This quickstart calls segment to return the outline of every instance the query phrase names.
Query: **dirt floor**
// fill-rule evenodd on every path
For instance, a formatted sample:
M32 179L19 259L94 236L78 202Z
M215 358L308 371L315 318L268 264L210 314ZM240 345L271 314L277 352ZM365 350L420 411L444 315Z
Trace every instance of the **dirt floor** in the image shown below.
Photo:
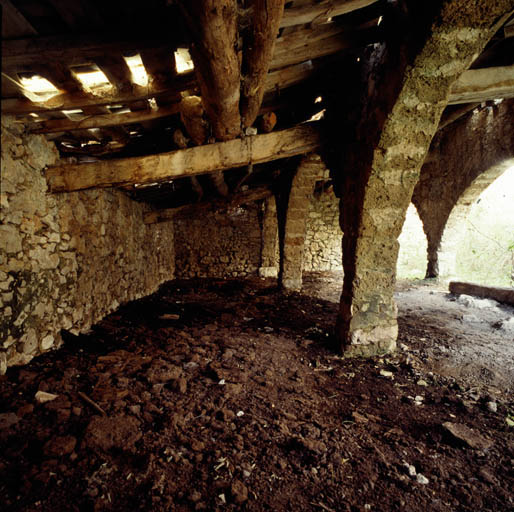
M122 307L83 336L66 335L66 346L0 378L0 510L32 511L147 510L156 511L223 510L318 511L514 511L514 351L513 310L465 298L456 300L432 284L399 283L397 296L400 310L399 348L396 354L371 360L344 360L335 351L332 331L341 287L340 274L309 274L302 294L280 295L270 279L173 281L162 286L157 294Z

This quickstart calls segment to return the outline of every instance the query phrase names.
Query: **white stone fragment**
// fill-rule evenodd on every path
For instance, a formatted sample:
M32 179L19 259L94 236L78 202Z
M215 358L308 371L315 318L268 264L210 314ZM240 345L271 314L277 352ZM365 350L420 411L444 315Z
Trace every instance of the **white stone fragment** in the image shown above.
M49 402L55 400L58 396L58 395L50 393L43 391L38 391L35 395L36 400L40 403L44 403Z

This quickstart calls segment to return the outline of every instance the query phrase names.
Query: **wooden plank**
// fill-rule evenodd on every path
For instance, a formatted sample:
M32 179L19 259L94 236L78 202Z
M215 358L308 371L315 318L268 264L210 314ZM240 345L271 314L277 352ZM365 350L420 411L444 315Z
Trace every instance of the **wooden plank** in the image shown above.
M135 87L133 92L124 92L120 93L116 92L102 96L90 96L86 97L76 94L64 94L56 96L44 103L36 104L24 99L10 98L2 100L2 113L21 114L35 112L41 112L55 110L69 110L83 108L88 106L118 104L125 104L134 101L146 99L154 97L167 96L171 94L189 89L196 85L194 74L193 72L177 75L175 82L175 86L169 89L159 90L148 88Z
M297 7L293 7L285 10L281 23L281 27L287 27L295 25L324 21L331 17L339 16L376 3L379 0L324 0L316 4L310 4Z
M270 67L273 70L310 60L337 53L346 49L362 47L383 40L382 31L379 26L351 32L345 31L340 27L335 26L329 30L313 29L302 31L298 31L277 40L273 57Z
M484 298L492 299L498 302L514 306L514 288L490 287L472 283L453 281L449 283L449 291L453 294L464 294Z
M70 66L77 66L92 62L96 57L108 54L136 53L138 51L169 47L169 42L166 36L151 38L140 38L136 36L130 39L121 38L114 33L77 35L73 34L2 41L2 65L6 68L14 68L19 70L30 69L30 65L40 63L44 60L48 62L57 61Z
M316 68L311 61L308 61L297 64L273 71L268 73L265 80L265 88L266 92L269 92L286 88L299 83L309 78L313 75Z
M252 202L265 199L272 195L272 190L264 186L259 188L243 192L224 200L205 201L192 204L184 205L174 208L165 209L148 212L144 214L143 221L146 224L151 224L175 220L193 218L203 215L209 211L215 211L224 210L237 207Z
M514 66L506 66L504 67L497 67L467 70L461 76L453 85L450 93L449 104L480 102L489 100L514 97Z
M252 126L258 114L265 89L265 81L270 65L284 8L284 0L252 0L248 7L252 13L250 27L246 30L244 38L243 59L244 76L242 77L240 106L242 120L244 128Z
M241 121L239 109L240 89L240 64L236 49L238 41L238 16L236 0L181 0L180 5L190 31L193 41L191 52L201 93L202 100L216 139L221 140L230 140L241 133Z
M84 117L84 119L78 121L74 121L67 119L46 121L32 124L30 128L31 132L39 134L65 131L116 126L143 122L157 119L176 114L180 111L180 103L166 107L162 107L156 110L148 110L117 114L109 113Z
M81 0L48 0L57 11L66 25L72 29L80 31L104 28L105 23L91 3Z
M306 124L292 129L207 145L184 149L167 153L147 156L69 165L60 165L48 168L46 175L49 189L54 192L71 191L99 187L108 187L132 184L141 184L165 181L181 177L198 175L275 160L309 152L317 149L320 145L320 139L317 128L312 124Z
M28 21L23 15L13 4L10 0L0 0L0 5L2 8L2 39L18 38L28 36L37 35L37 31Z

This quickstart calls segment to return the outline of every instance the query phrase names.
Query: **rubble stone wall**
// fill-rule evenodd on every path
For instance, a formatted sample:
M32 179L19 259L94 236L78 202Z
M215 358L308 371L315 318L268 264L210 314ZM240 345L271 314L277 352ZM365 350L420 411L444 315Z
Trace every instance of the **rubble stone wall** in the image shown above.
M176 277L188 278L199 277L242 277L258 273L261 260L261 203L242 206L226 212L219 212L206 216L175 221Z
M41 136L27 135L20 126L4 116L2 123L0 247L0 373L4 373L7 366L26 363L33 357L61 344L60 331L65 329L75 333L82 332L123 303L151 293L163 282L174 277L174 248L172 223L144 225L141 218L147 207L133 201L120 191L94 190L52 195L48 194L44 174L45 167L56 162L59 156L54 145Z
M304 271L342 271L342 232L339 223L339 201L331 189L318 196L313 197L311 201L307 229L304 257Z

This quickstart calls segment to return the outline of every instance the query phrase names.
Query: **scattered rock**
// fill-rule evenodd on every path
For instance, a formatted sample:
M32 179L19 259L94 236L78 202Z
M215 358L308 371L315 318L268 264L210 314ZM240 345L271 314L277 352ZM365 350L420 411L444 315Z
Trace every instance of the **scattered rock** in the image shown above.
M423 485L427 485L429 482L428 478L426 478L423 474L419 473L416 476L416 481L421 484Z
M449 422L445 422L443 425L444 429L450 433L455 438L463 442L473 449L486 450L492 445L492 441L486 439L472 429L463 424Z
M406 469L408 474L412 477L416 476L417 472L415 466L408 463L404 463L403 465Z
M52 401L59 397L58 396L58 395L50 393L43 391L38 391L35 395L36 400L40 403L44 403Z
M380 375L387 378L393 378L394 375L393 372L387 370L381 369L380 371Z
M76 438L72 436L64 436L60 437L56 437L48 441L44 446L43 450L46 455L50 457L61 457L65 455L71 454L74 450L77 442Z
M496 413L497 411L497 403L493 401L488 401L486 405L488 410L491 412Z
M14 425L15 425L19 422L20 418L14 413L4 413L0 414L0 430L8 429L9 428Z
M161 320L178 320L180 319L180 315L176 314L164 314L158 317Z
M95 416L89 424L86 430L84 441L87 446L93 450L108 451L114 448L118 449L131 451L136 443L142 436L140 428L140 422L133 416L129 416L120 414L112 417Z
M242 504L248 500L248 490L246 486L239 480L234 480L231 487L231 492L233 500L237 504Z

